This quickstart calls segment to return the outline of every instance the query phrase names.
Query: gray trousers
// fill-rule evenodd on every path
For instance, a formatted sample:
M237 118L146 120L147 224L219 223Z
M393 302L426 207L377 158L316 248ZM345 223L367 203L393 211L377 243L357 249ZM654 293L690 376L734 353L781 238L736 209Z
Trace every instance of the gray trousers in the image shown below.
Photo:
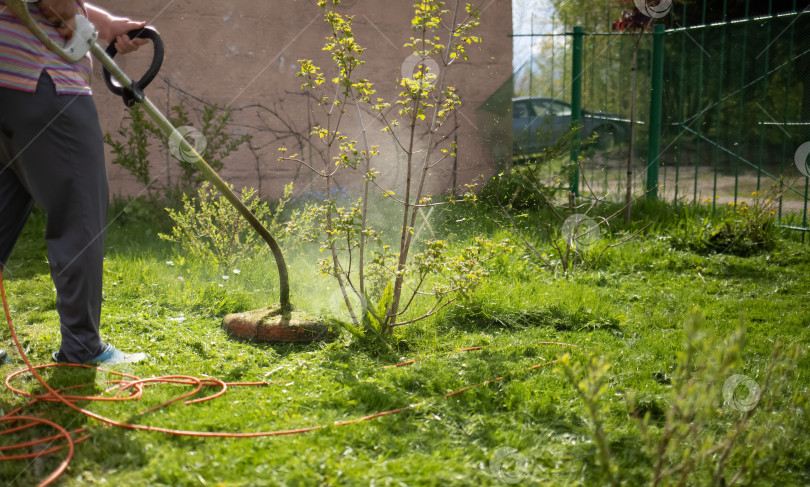
M4 266L35 203L41 206L47 214L46 238L51 275L57 291L57 305L61 326L61 360L82 364L98 355L102 348L99 330L102 295L104 236L108 203L108 187L102 135L94 102L90 96L57 95L51 78L44 71L34 94L0 87L0 265Z

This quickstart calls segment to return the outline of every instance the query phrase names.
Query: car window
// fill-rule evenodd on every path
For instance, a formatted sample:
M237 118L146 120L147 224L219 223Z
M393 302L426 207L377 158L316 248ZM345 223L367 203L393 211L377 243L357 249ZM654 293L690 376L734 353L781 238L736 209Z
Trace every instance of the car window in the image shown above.
M570 105L561 102L555 101L551 103L551 113L557 116L571 116L571 109Z
M536 116L541 116L543 117L549 115L548 105L548 101L544 100L533 100L532 103Z
M516 102L513 107L513 118L518 119L526 119L530 117L530 115L528 107L525 103L521 102Z

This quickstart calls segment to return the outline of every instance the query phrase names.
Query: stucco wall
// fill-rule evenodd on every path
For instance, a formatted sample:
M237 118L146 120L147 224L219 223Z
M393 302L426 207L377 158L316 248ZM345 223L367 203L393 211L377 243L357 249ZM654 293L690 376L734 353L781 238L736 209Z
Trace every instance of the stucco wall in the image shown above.
M254 151L243 148L227 159L221 176L237 186L259 187L263 196L277 198L284 184L295 178L297 192L319 189L319 182L294 162L277 162L277 148L285 144L297 151L293 139L276 140L283 125L271 112L278 114L297 132L304 134L317 116L301 93L301 79L294 76L301 58L313 59L329 74L328 60L321 48L329 31L315 0L233 0L225 2L202 0L146 0L131 2L100 0L94 3L116 14L150 22L159 29L166 45L165 63L158 78L146 91L151 100L163 110L184 100L188 107L199 107L198 99L235 109L231 131L252 134ZM459 146L456 180L457 187L495 171L496 163L482 133L492 133L491 127L506 127L511 120L492 119L489 111L476 110L509 79L512 65L512 17L511 0L485 0L479 33L484 43L469 50L470 61L459 64L450 71L450 84L456 87L464 105L455 118L451 118L443 135L458 136ZM354 17L356 42L367 48L359 75L374 82L381 98L393 101L403 63L412 52L402 46L413 33L409 28L414 6L412 0L348 0L342 9ZM385 151L375 164L391 184L402 183L402 161L389 136L380 135L381 126L363 114L367 132ZM99 65L95 67L94 84L103 130L114 135L127 111L103 86ZM134 195L143 189L126 171L109 163L109 177L113 194ZM151 157L154 177L159 175L156 189L177 175L178 168L154 147ZM430 179L434 194L450 191L453 184L453 162L436 167ZM120 61L131 77L139 76L152 52L138 52ZM343 131L352 138L361 135L361 125L355 115Z

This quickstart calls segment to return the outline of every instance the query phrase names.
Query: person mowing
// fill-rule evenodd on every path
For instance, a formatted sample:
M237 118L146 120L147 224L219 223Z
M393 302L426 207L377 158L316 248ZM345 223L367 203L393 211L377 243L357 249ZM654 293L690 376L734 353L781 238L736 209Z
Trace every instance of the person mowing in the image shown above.
M4 267L35 203L43 208L47 216L46 239L50 271L56 290L61 333L61 347L52 354L54 362L111 364L136 362L145 359L144 353L125 353L102 341L99 331L102 297L104 240L109 196L102 135L90 85L91 65L90 54L75 64L67 63L46 48L0 0L0 270ZM148 41L142 39L130 40L126 33L146 24L117 16L78 0L29 0L29 10L39 26L55 41L64 42L74 31L76 13L86 16L98 30L99 38L115 44L119 53L133 52ZM0 365L8 359L7 352L0 350Z

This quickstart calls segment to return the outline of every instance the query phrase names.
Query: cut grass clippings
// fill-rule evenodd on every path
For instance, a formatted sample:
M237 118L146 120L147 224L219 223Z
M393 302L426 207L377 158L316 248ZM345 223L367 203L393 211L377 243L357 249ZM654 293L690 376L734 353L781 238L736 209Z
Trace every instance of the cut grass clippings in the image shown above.
M654 232L608 252L597 270L563 275L535 267L519 255L501 260L470 303L415 325L400 328L390 347L359 344L345 332L336 342L307 345L263 345L230 340L218 326L224 314L272 305L277 299L277 282L270 254L232 269L212 269L199 262L184 262L157 234L145 217L114 224L107 235L102 336L123 350L147 352L147 362L114 368L141 377L181 374L233 381L282 381L261 388L232 387L223 398L188 406L176 404L142 416L134 415L189 390L187 386L150 386L141 402L82 404L90 410L118 420L185 430L242 432L280 430L326 425L417 403L424 405L395 415L299 435L253 439L198 439L110 428L51 403L32 405L27 414L42 414L70 428L89 427L90 439L77 445L75 457L59 485L241 486L282 485L500 485L517 480L522 485L602 485L602 476L584 407L567 381L549 367L527 370L567 352L585 358L584 352L539 342L568 342L602 355L611 366L609 388L604 398L607 437L621 477L630 485L649 484L650 461L639 445L637 423L630 417L625 395L632 391L640 408L661 417L679 351L683 349L683 322L692 307L700 308L713 332L728 337L740 319L747 327L744 375L756 378L764 371L776 341L810 346L810 252L807 246L784 238L777 250L746 258L724 255L701 255L671 249L664 224ZM44 217L36 211L4 273L15 326L31 362L46 363L59 344L59 324L43 239ZM294 303L305 312L339 315L333 282L315 274L315 258L304 252L289 255ZM807 485L810 481L810 449L806 434L778 467L754 485ZM58 454L34 461L0 462L0 480L3 485L33 485L50 473L64 457ZM44 374L53 386L89 382L84 392L102 392L109 374L48 369ZM464 242L473 227L491 225L470 212L462 225L437 225L451 242ZM0 369L4 376L23 367L6 330L0 336L13 361ZM799 361L793 393L807 391L810 362L806 356ZM3 445L52 434L44 428L0 438ZM23 401L6 390L0 393L0 408L7 413ZM505 379L446 399L441 395L498 377ZM40 394L42 388L29 376L14 383ZM383 366L414 359L414 364L396 369ZM466 347L484 347L476 351L454 353Z

